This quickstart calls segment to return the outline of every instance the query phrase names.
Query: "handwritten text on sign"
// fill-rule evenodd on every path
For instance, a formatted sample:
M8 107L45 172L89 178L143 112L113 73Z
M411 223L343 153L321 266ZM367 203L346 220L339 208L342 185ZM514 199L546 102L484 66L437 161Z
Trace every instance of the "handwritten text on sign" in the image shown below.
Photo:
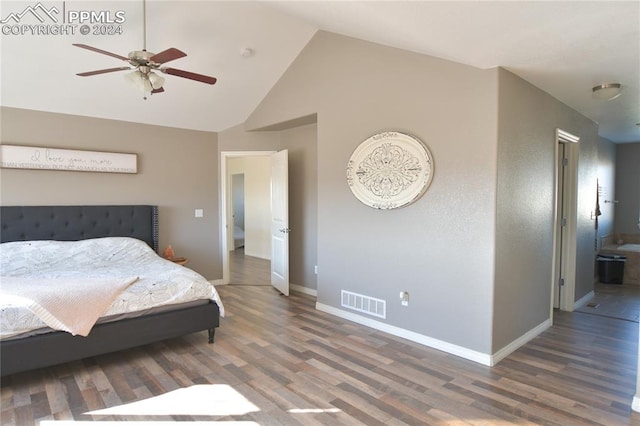
M34 169L63 170L97 172L128 173L137 173L137 154L115 153L36 147L5 145L0 145L0 167L7 168Z

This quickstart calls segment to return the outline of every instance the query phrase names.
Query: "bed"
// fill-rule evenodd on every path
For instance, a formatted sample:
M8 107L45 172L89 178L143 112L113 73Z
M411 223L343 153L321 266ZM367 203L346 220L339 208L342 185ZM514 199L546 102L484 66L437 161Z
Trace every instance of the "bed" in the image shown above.
M90 357L206 330L211 344L223 309L215 288L196 272L158 256L158 215L156 206L0 206L0 235L2 263L2 283L3 300L0 309L1 332L0 349L0 372L2 376ZM50 285L45 280L67 283L66 288L73 293L84 284L99 290L106 279L110 285L116 281L122 290L110 295L108 308L95 325L68 323L56 316L42 315L23 320L26 311L19 306L23 286ZM157 286L165 282L175 285L180 279L194 283L178 297ZM137 292L156 304L160 299L160 306L144 306L130 297ZM30 268L28 278L22 275L25 266L20 263L27 258L38 267ZM30 327L9 329L8 323L24 324L30 321L34 324ZM118 261L125 265L124 269L112 267L112 261ZM30 306L30 311L37 312L41 302ZM18 291L10 297L5 294L13 287ZM150 284L155 291L143 289ZM72 328L56 327L59 323ZM37 255L29 254L34 247ZM160 269L151 274L152 267Z

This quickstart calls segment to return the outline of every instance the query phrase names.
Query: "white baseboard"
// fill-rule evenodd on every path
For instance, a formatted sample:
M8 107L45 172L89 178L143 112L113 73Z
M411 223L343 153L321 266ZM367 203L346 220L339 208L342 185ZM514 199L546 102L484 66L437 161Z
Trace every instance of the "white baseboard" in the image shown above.
M208 282L213 285L216 286L225 285L229 284L223 281L223 279L217 279L215 280L209 280Z
M439 350L488 366L493 366L523 345L530 341L551 326L551 319L548 319L494 354L490 355L446 342L375 320L320 303L316 303L316 309L396 336Z
M524 345L544 331L550 327L552 323L551 319L548 319L543 322L498 351L491 356L491 366L496 365L500 361L515 351L519 348Z
M585 306L595 295L594 291L592 291L587 294L574 303L574 310L579 309Z
M631 407L633 411L640 412L640 395L635 395L633 398Z
M317 297L317 290L306 287L299 285L294 284L290 284L289 286L291 291L293 291Z
M320 303L316 303L316 309L372 328L378 330L436 349L479 363L484 365L491 366L492 357L490 355L456 345L413 332L375 320Z

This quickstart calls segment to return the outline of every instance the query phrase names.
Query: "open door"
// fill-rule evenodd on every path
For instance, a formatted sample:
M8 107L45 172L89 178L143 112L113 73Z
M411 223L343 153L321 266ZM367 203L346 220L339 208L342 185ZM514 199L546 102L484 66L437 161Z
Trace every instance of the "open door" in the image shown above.
M561 305L562 294L565 283L565 276L566 260L563 261L564 250L566 244L565 239L567 238L566 231L567 220L565 195L567 183L565 170L568 165L568 159L565 152L566 143L559 142L557 145L558 149L557 170L557 182L556 193L557 197L556 204L557 208L556 217L556 238L555 275L553 285L553 308L558 309Z
M553 308L570 312L574 310L575 300L575 288L577 256L577 220L578 216L577 203L577 151L580 138L560 129L556 129L556 142L558 149L557 155L556 184L556 193L554 235L554 258L552 278L552 293L550 315L553 319Z
M289 296L289 233L288 194L288 150L285 149L272 155L271 160L271 282L272 286L285 295Z

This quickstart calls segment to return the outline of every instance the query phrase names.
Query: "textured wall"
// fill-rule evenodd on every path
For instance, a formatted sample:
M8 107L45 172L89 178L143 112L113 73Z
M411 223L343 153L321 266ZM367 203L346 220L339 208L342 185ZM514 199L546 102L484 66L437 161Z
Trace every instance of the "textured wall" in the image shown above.
M613 203L605 203L606 200L610 201L616 199L616 183L615 179L616 169L616 145L607 139L600 138L598 145L598 171L597 175L600 188L599 206L602 214L598 218L598 228L597 233L600 242L603 237L614 233L614 223L615 209L616 205Z
M289 215L291 232L289 236L290 248L290 283L316 290L316 276L313 269L317 263L317 130L315 123L282 131L282 147L288 149L289 153Z
M497 207L495 301L493 346L496 351L549 318L553 257L553 237L555 194L555 160L556 154L555 131L559 128L581 137L578 148L577 229L578 248L576 270L576 300L593 290L593 278L595 225L590 216L595 207L597 146L598 138L595 124L545 93L506 70L500 70L499 89L498 186Z
M616 147L616 157L617 161L616 174L616 196L619 202L615 207L615 227L617 233L637 234L640 233L640 142L628 144L618 144Z
M442 60L327 33L319 32L246 122L247 129L257 129L316 113L318 126L318 302L340 309L340 291L344 289L389 301L385 323L483 353L490 352L493 268L496 140L496 71L483 71ZM431 186L422 198L408 207L391 211L375 210L359 202L352 194L346 182L346 165L354 149L370 135L387 130L405 131L419 137L428 145L434 157L435 173ZM410 292L409 307L400 306L399 291Z
M7 108L1 108L2 143L20 145L115 152L134 153L138 155L138 174L124 174L41 170L0 169L0 200L3 205L34 205L109 204L155 204L159 206L160 228L160 249L172 244L177 255L190 258L189 266L210 280L222 277L218 239L219 233L216 194L218 184L217 137L214 133L192 131L124 122ZM204 218L195 218L194 211L197 207L204 210Z

